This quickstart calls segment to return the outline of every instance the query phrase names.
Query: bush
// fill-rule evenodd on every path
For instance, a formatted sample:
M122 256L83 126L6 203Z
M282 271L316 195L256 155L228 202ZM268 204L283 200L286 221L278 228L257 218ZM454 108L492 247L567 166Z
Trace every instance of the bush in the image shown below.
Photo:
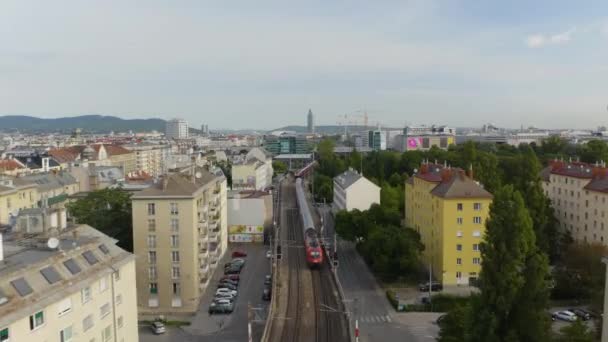
M387 289L386 294L387 298L390 303L396 311L399 311L399 302L394 291L388 290Z

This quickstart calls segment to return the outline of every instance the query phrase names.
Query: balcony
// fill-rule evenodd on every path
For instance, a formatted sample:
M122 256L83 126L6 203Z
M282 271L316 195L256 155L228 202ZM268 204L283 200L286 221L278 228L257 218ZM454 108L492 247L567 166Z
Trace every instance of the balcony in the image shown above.
M201 234L199 237L198 242L199 242L199 246L205 246L205 250L209 240L209 239L205 231L205 234Z
M201 277L202 278L206 278L206 276L209 270L209 268L208 264L205 264L204 266L199 269L199 274Z
M208 227L210 230L214 230L218 228L218 220L213 219L215 220L210 221L208 225Z

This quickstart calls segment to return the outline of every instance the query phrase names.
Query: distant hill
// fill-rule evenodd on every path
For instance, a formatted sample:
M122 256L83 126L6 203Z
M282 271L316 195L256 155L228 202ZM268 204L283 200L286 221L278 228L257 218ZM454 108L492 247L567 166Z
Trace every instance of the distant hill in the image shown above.
M123 119L113 116L91 115L57 118L40 118L29 116L10 115L6 116L0 116L0 131L7 132L11 132L18 131L26 133L51 132L57 132L68 133L77 128L81 128L84 133L107 133L111 131L118 132L125 132L132 130L133 132L156 131L163 132L165 128L165 120L159 119Z

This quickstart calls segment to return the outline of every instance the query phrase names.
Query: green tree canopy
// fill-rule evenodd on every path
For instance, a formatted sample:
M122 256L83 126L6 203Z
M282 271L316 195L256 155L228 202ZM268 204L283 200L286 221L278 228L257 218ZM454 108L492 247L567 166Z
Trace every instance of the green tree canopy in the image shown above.
M288 168L287 166L284 162L276 160L272 162L272 165L274 172L275 175L282 174L286 173Z
M478 300L473 301L472 311L476 313L476 319L471 321L470 334L471 341L547 341L549 324L545 310L548 300L547 280L548 276L548 263L546 257L536 246L532 221L520 194L509 185L497 190L490 208L490 215L486 223L486 234L480 246L482 261L482 268L479 282L481 293Z
M118 246L131 252L133 251L133 234L132 223L131 194L119 188L114 189L106 188L106 189L89 192L86 197L67 204L67 209L72 217L76 218L76 222L89 225L105 234L118 240Z

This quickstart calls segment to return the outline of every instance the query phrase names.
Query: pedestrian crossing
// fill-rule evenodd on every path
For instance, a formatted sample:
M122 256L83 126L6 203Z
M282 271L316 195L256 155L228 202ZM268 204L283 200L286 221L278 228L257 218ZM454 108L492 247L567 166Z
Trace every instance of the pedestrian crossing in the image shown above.
M356 317L360 323L378 324L387 323L391 323L392 321L390 315L366 315L364 316Z

